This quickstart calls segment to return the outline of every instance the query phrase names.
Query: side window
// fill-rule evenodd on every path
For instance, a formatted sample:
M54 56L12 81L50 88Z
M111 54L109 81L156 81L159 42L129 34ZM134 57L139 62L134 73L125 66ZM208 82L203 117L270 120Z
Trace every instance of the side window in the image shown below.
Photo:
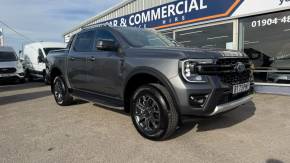
M38 49L38 52L39 56L44 57L44 55L41 49Z
M93 31L89 31L87 32L81 33L78 35L74 45L74 50L78 52L89 52L93 50L94 38L94 33Z
M96 36L95 34L96 38L95 36L96 41L101 40L109 40L116 41L115 37L112 35L112 33L104 29L101 29L96 31Z

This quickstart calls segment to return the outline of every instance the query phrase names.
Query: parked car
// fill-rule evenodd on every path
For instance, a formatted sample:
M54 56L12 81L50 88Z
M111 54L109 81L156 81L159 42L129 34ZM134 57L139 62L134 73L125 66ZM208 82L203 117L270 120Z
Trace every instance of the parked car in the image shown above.
M0 47L0 81L18 81L23 82L25 81L24 76L24 71L22 65L19 60L13 48L11 47Z
M232 51L178 47L173 42L154 30L124 27L92 27L83 30L71 39L67 49L60 52L51 53L48 57L49 75L52 82L51 90L57 103L62 106L72 104L74 97L84 99L105 106L130 112L133 123L139 133L146 138L154 140L162 140L171 136L175 131L179 122L188 118L201 117L209 117L224 113L240 106L250 101L253 96L253 79L250 61L246 54L238 51Z
M33 43L25 45L22 52L23 54L23 63L25 70L26 77L31 80L40 78L44 80L46 84L47 83L48 83L46 75L46 58L48 53L53 50L57 50L66 48L66 44L65 43L53 42L35 42L37 43Z

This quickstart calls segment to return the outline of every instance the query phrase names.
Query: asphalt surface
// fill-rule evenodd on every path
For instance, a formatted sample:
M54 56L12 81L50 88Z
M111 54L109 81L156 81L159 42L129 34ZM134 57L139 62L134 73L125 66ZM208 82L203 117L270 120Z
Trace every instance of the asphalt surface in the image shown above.
M27 162L31 163L50 162L139 162L218 162L225 163L242 162L257 163L261 162L274 163L290 162L290 96L265 95L259 94L255 96L253 102L243 106L236 110L217 118L202 120L195 123L190 123L178 130L174 137L166 141L158 142L149 141L141 137L135 130L128 115L122 112L96 106L91 103L80 103L67 107L61 107L56 105L48 87L39 82L12 86L6 85L0 87L0 162Z

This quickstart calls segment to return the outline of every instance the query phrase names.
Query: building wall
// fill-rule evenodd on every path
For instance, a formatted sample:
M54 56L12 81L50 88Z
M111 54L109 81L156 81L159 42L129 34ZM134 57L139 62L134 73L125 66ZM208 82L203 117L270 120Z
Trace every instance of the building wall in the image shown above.
M116 18L124 16L130 14L140 11L157 6L174 1L176 0L127 0L122 3L118 4L94 17L82 23L78 26L73 29L73 30L69 32L64 35L65 39L65 42L68 42L70 37L80 31L82 27L88 26L103 22Z

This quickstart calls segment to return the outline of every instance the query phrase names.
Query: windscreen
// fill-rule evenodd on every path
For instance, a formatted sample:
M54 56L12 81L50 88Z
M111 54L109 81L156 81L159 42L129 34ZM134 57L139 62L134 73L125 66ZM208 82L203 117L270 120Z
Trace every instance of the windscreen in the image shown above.
M65 49L63 48L44 48L44 51L46 55L48 55L50 51L59 50Z
M0 62L15 61L17 60L16 55L12 52L0 52Z
M152 29L148 29L132 28L126 28L118 27L120 28L116 28L122 35L132 46L139 47L173 47L178 46L174 41L169 39L167 36L163 35Z

